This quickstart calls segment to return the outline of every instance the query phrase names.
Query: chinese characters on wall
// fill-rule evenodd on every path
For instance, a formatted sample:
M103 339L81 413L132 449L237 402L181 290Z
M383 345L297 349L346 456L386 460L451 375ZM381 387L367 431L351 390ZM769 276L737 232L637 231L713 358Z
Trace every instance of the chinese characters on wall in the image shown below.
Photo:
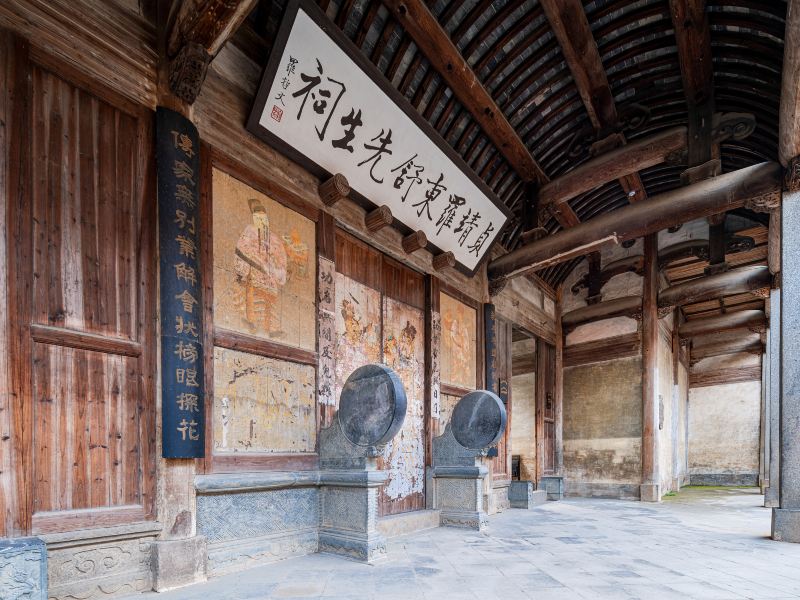
M375 204L389 206L396 218L413 229L424 231L430 242L444 251L453 251L458 262L469 271L473 271L505 224L507 217L488 189L473 181L450 156L369 77L303 9L288 12L283 27L291 27L285 47L275 49L248 127L255 133L278 145L286 145L326 171L343 173L354 190Z
M335 366L336 344L335 315L335 265L333 261L320 256L319 261L318 296L318 350L319 354L317 379L318 383L318 400L320 404L336 405L336 377Z
M497 365L496 315L495 312L495 306L489 302L483 305L484 310L485 348L485 365L486 389L498 394Z
M159 107L157 111L157 147L161 328L162 395L162 455L167 458L203 458L205 432L202 325L202 305L199 260L199 141L197 132L192 123L176 112Z

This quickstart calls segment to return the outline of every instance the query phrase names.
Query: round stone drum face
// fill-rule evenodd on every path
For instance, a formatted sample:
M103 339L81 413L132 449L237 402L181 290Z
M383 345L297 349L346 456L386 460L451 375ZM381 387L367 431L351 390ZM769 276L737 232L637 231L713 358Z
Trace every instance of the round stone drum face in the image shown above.
M348 377L341 394L338 413L338 417L345 437L354 444L361 446L377 446L385 444L393 438L403 425L407 403L405 391L397 374L388 366L377 364L370 364L358 368Z
M499 441L505 429L507 416L505 406L497 395L487 390L477 390L466 395L457 403L451 418L451 428L456 441L464 447L474 450L484 449L491 446Z

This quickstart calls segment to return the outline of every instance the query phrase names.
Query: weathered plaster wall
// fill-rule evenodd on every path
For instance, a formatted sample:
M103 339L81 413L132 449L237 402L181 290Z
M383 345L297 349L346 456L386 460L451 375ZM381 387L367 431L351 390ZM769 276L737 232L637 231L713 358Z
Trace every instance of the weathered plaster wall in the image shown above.
M514 375L511 382L512 396L512 409L513 417L511 425L511 454L520 456L520 480L526 480L535 481L536 461L535 412L535 391L536 375L533 371L519 375Z
M634 498L638 496L641 473L642 395L641 358L633 357L572 367L564 369L564 462L566 493L572 495Z
M689 391L689 471L692 484L726 485L756 485L759 467L760 399L760 380L694 388Z
M663 330L659 333L658 352L658 388L659 414L658 432L659 440L658 446L661 489L662 494L675 489L676 485L675 477L678 468L676 457L678 440L683 429L680 425L679 416L679 393L674 383L674 366L671 339L667 339Z
M675 459L677 466L675 475L676 482L673 488L676 489L689 483L688 468L688 419L689 397L689 373L685 366L679 362L678 365L678 387L677 392L678 402L678 435Z

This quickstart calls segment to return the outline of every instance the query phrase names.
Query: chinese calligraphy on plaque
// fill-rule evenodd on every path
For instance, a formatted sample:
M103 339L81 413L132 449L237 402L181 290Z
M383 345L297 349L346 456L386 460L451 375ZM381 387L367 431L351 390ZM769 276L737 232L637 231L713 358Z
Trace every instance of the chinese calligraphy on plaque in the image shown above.
M199 138L194 125L178 113L159 107L157 111L157 151L161 326L162 400L162 453L165 458L198 458L204 456L205 427L202 324L202 305L199 254Z
M444 141L368 63L359 64L352 57L359 54L357 48L349 52L342 48L347 42L323 30L327 18L311 3L293 1L287 8L279 39L286 39L285 44L274 47L247 128L269 143L310 164L313 170L344 174L355 192L376 205L388 205L396 219L415 230L423 230L431 244L444 251L452 251L463 270L472 274L508 220L506 209L483 182L478 179Z

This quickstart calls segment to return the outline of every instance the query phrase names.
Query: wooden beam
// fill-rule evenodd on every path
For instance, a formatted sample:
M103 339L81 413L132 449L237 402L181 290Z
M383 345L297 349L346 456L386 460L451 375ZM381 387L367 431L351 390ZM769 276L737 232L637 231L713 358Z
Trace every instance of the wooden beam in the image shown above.
M422 0L383 0L384 4L412 39L434 68L448 84L460 102L473 116L486 134L523 180L544 183L548 181L547 176L535 160L526 146L464 58Z
M619 118L618 112L602 61L585 12L581 0L540 0L540 4L560 45L565 61L570 69L577 89L585 106L591 123L600 139L606 138L617 129ZM618 179L630 202L642 201L648 197L638 172L629 172ZM626 144L626 139L622 133L618 133L610 140L614 144Z
M800 0L788 0L787 5L784 39L784 49L779 120L779 158L782 165L788 166L792 160L800 154L800 87L798 83L800 79Z
M559 204L611 181L664 162L670 156L686 148L687 140L687 127L678 126L617 148L587 161L564 175L542 186L539 193L540 206L544 207L555 204Z
M711 386L759 380L761 377L761 365L755 365L746 367L737 367L716 369L712 371L708 371L692 372L689 377L689 387L693 388L698 387Z
M737 269L717 274L686 281L667 288L660 293L658 303L660 308L674 307L717 299L727 296L768 289L771 279L768 267L761 265L756 265Z
M694 319L681 324L678 329L679 336L683 339L688 339L696 336L744 329L753 332L762 332L766 326L766 317L763 310L743 310L701 319Z
M601 131L616 123L618 119L617 110L595 41L582 4L579 0L540 0L540 4L561 47L565 61L570 69L577 89L586 108L591 122L596 130Z
M762 354L763 348L763 344L757 335L729 340L721 341L692 348L690 354L690 361L692 366L703 359L718 356L740 353Z
M617 179L626 192L637 190L640 182L637 171L666 162L681 162L685 160L688 141L687 127L678 126L612 149L593 158L558 178L544 185L539 192L539 204L541 209L553 212L554 206ZM716 143L729 139L743 140L755 130L755 117L749 113L717 113L712 120L712 140ZM636 195L629 197L629 201L640 201L645 197ZM705 176L698 176L697 180L705 179Z
M631 317L640 314L642 309L642 300L640 296L626 296L582 307L571 311L563 315L561 321L563 327L567 330L571 330L582 324L617 317L624 316Z
M545 266L568 260L578 253L586 254L597 249L597 244L634 239L682 223L748 205L767 204L780 196L782 170L777 163L768 162L748 167L688 186L682 187L596 217L590 221L519 248L489 263L488 272L490 279L518 276Z
M639 333L631 333L567 346L564 350L563 359L563 366L568 367L635 356L639 356L641 345Z
M169 61L169 86L174 95L189 104L193 103L199 94L210 62L236 30L256 4L258 0L184 0L178 4L170 19L170 24L168 29L166 50Z
M713 66L711 52L710 32L705 0L670 0L670 11L674 28L684 92L689 115L689 132L688 163L690 167L696 167L711 161L713 157L712 126L714 108L713 87Z

